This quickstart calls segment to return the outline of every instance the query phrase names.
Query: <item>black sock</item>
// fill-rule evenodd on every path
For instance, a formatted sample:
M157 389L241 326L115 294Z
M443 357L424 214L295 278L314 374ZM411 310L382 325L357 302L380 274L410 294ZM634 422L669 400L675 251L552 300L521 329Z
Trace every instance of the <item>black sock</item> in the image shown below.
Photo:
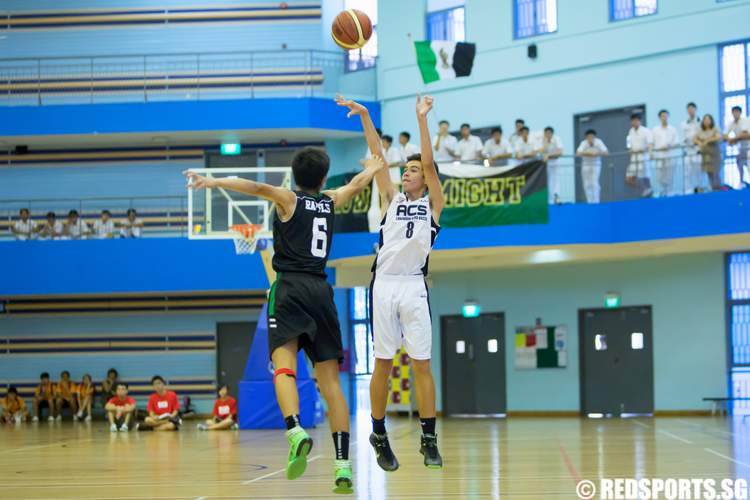
M336 460L349 460L349 448L350 434L347 432L336 432L331 434L332 435L336 452Z
M377 419L373 416L371 416L373 428L373 433L380 435L386 435L385 420L385 416L381 419Z
M300 423L300 417L298 414L295 414L285 417L285 422L287 429L287 430L291 430L293 428L297 426L301 426Z
M430 418L420 418L421 425L423 434L429 434L434 435L435 433L436 421L436 417Z

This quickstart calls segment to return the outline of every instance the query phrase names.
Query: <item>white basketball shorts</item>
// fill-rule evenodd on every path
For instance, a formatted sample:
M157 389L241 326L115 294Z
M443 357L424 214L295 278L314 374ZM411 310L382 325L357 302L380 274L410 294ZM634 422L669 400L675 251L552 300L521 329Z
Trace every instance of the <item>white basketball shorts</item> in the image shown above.
M432 336L432 325L427 287L423 275L410 276L376 275L371 288L371 315L373 326L374 354L377 359L392 359L397 353L403 343L410 358L418 360L426 360L431 358Z

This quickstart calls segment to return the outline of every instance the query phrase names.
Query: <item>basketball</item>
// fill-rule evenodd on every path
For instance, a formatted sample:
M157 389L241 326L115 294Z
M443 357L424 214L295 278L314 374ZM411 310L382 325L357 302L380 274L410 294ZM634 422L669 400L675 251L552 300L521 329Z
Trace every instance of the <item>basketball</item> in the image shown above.
M361 48L367 43L372 34L372 24L370 18L362 11L355 9L348 9L339 13L334 20L331 29L332 37L336 44L345 49L349 50Z

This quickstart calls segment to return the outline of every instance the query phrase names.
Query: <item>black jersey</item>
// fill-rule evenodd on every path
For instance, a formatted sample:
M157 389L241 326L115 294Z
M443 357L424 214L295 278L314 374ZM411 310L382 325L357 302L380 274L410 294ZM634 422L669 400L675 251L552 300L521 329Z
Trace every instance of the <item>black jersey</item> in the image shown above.
M333 199L323 194L313 195L296 190L296 206L292 217L284 223L275 212L273 223L274 252L273 261L273 269L277 272L302 272L316 275L325 276L325 269L330 251L334 226L334 212Z

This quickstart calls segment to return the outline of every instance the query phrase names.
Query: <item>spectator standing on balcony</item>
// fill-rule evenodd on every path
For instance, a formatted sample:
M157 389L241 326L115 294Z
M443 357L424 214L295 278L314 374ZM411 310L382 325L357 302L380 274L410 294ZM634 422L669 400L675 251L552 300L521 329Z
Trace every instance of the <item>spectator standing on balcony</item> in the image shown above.
M539 153L547 164L548 180L548 187L549 203L560 204L560 187L559 158L563 153L563 146L561 141L558 136L554 135L554 130L552 126L547 126L544 131L539 151Z
M126 220L120 223L121 231L121 236L124 238L140 238L142 234L142 229L144 225L143 221L137 217L137 211L133 208L129 208L127 211L127 215Z
M693 140L701 128L700 124L700 120L697 114L697 107L695 103L691 102L687 104L688 117L681 125L681 130L684 160L683 171L684 169L684 193L687 194L697 192L703 188L700 151Z
M733 120L728 126L725 133L724 138L730 145L738 146L736 161L740 182L746 186L750 186L750 177L746 182L744 173L748 163L748 157L750 154L750 118L742 117L743 109L739 106L734 106L731 110Z
M439 121L439 129L433 140L435 153L434 156L436 162L451 162L456 159L457 139L449 133L449 129L450 123L446 120Z
M90 229L87 223L79 217L79 213L75 210L70 210L63 231L64 239L86 239L90 233Z
M359 160L360 164L364 166L368 160L372 158L372 155L368 147L365 156L361 159ZM381 140L381 147L382 145L382 138L383 134L381 129L376 127L376 131L378 136Z
M23 398L18 396L18 392L16 387L10 386L4 399L0 399L0 423L21 423L28 417L29 413L24 402Z
M35 224L31 219L29 210L23 207L19 212L19 219L12 224L11 231L14 235L16 240L23 241L32 239L35 233Z
M405 164L408 157L419 153L420 151L419 147L410 142L411 137L409 132L404 131L399 134L399 147L400 159L401 163Z
M673 195L673 176L675 149L679 144L677 129L668 123L669 117L669 112L663 108L658 114L660 124L652 130L653 140L653 157L655 161L657 188L657 196L663 197Z
M515 120L515 129L514 133L510 137L510 144L514 151L515 151L517 144L521 139L521 131L524 126L525 128L525 121L519 118Z
M583 187L587 203L599 203L600 199L600 187L601 157L608 155L608 149L604 143L597 137L595 129L590 129L586 131L584 139L577 148L576 155L582 157L581 168L581 174Z
M63 234L63 222L57 221L55 212L48 212L46 215L46 221L38 226L39 239L46 240L55 240L60 239Z
M109 239L114 238L115 232L115 228L113 220L111 218L111 214L109 210L103 210L100 219L95 221L93 227L94 234L97 239Z
M391 180L395 185L401 185L401 171L400 167L402 163L401 151L393 145L393 137L387 134L382 136L382 144L385 157L385 161L389 168L389 172Z
M721 164L721 155L720 142L722 138L721 134L711 114L705 114L701 121L701 129L696 135L693 142L698 146L702 159L702 169L708 176L711 189L715 191L721 189L721 184L719 176Z
M477 136L471 134L471 127L467 122L461 125L460 133L462 138L458 141L456 152L462 162L473 162L482 158L483 145L481 139Z
M631 127L626 139L627 148L630 153L630 162L626 170L626 180L628 184L635 186L641 189L641 196L648 197L653 194L647 168L648 153L650 153L653 147L653 137L651 132L648 128L641 126L641 117L638 113L631 114Z
M483 155L488 166L503 166L507 164L507 159L513 157L513 151L509 142L503 138L502 128L498 126L492 129L490 138L485 142L483 150Z
M529 128L524 125L520 131L520 139L516 141L515 148L515 157L518 161L519 164L529 161L537 156L537 149L529 138Z

